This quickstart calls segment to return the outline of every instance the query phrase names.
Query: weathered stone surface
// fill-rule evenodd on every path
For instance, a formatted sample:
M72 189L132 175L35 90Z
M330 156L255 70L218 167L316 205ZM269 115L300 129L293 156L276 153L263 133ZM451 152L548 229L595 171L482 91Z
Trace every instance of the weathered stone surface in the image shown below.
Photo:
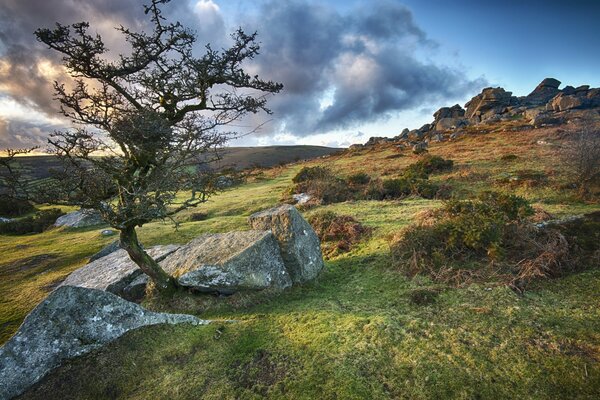
M458 104L451 107L443 107L438 110L433 114L435 121L445 118L463 118L465 115L465 110Z
M120 249L94 261L89 263L71 274L61 283L59 287L66 286L75 286L96 289L105 291L119 295L123 295L123 289L142 273L141 269L131 260L125 250ZM160 262L167 256L177 250L180 246L172 245L166 245L162 246L156 246L146 250L148 254L156 260Z
M284 264L294 283L301 283L315 278L320 272L324 266L320 245L320 240L311 226L293 206L283 205L254 214L249 217L249 224L253 229L268 230L272 231L279 244Z
M501 88L493 88L489 87L482 90L483 91L465 104L466 111L464 116L469 119L480 117L485 114L491 115L492 114L498 114L504 112L506 108L512 105L515 105L516 99L512 97L512 92L508 92Z
M569 95L560 94L552 99L551 104L554 111L557 112L573 109L579 108L583 108L585 104L585 97L575 95L577 94Z
M22 393L29 387L41 379L50 371L68 359L85 354L114 340L129 331L148 325L189 323L196 325L209 323L190 315L156 313L148 311L138 305L124 300L112 294L97 290L66 286L58 289L52 293L28 315L16 334L0 349L0 399L10 399Z
M412 148L413 153L418 154L425 153L423 152L427 151L428 146L427 142L420 142L413 145Z
M463 118L442 118L436 122L435 129L436 131L440 131L453 130L465 126L469 125L468 119Z
M541 113L532 119L531 124L535 127L551 126L560 124L565 122L563 117L547 113Z
M110 254L120 249L121 249L119 240L115 240L90 257L89 262L91 262L101 258Z
M104 224L104 222L99 212L89 209L84 209L77 211L66 214L58 218L53 226L61 227L78 228L94 226Z
M545 108L543 107L537 107L529 109L528 109L524 111L524 116L526 120L531 121L538 115L545 112Z
M553 78L546 78L528 95L522 99L525 104L532 106L542 105L545 104L558 94L560 93L559 87L561 82Z
M277 242L271 231L261 230L253 230L241 232L232 232L221 234L206 234L196 238L165 259L162 265L166 272L177 278L179 283L183 286L206 292L217 292L227 294L248 290L260 290L269 288L284 289L291 286L292 282L289 274L284 265Z

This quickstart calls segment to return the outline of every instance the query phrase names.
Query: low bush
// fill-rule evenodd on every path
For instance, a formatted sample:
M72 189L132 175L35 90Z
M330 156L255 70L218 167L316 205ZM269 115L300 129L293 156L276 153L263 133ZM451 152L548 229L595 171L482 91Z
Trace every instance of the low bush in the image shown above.
M330 179L334 177L332 172L329 168L317 166L312 167L308 167L304 166L292 179L293 183L298 183L310 181L315 180L326 180Z
M360 172L349 176L346 180L350 185L358 186L359 185L364 185L368 184L371 180L371 177L367 174L363 172Z
M14 217L26 214L33 211L34 207L29 201L16 199L8 196L0 196L0 216L9 217Z
M0 234L20 235L34 233L40 233L42 232L54 224L57 218L65 214L59 209L49 209L47 210L43 210L35 213L35 215L19 219L8 221L10 222L0 223Z
M430 154L424 156L418 161L410 165L404 170L403 175L415 179L419 178L422 179L426 179L430 175L437 172L442 172L452 170L454 163L452 160L446 160L439 156L429 155Z
M450 187L446 185L438 186L428 180L430 174L451 169L454 161L444 159L438 156L427 155L405 169L400 177L391 179L373 179L367 174L362 172L351 175L344 180L336 177L330 169L323 167L303 167L292 180L296 184L285 192L282 200L286 202L293 202L292 198L293 194L307 193L312 196L311 204L328 204L342 202L350 200L373 200L398 199L413 195L429 199L440 198L450 198Z
M312 226L322 242L323 253L329 257L345 252L350 251L352 247L371 234L372 229L363 225L352 217L347 215L339 215L329 211L315 213L308 220Z
M424 218L407 228L394 238L390 247L394 263L409 275L425 274L437 281L459 285L470 282L476 278L501 277L505 283L521 289L534 278L557 276L571 270L573 254L567 235L556 229L539 229L527 219L535 212L526 200L517 196L488 192L473 200L449 201L440 209L427 214Z
M506 154L502 156L501 155L501 160L504 161L513 161L519 158L518 157L518 156L514 154Z

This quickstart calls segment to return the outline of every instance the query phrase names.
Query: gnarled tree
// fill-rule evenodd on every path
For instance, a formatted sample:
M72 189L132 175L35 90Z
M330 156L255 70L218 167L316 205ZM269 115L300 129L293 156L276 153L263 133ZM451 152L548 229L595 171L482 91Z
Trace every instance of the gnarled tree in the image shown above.
M101 36L88 33L89 24L84 22L66 26L59 24L53 29L40 29L35 32L37 39L63 55L64 65L74 80L70 90L63 83L55 82L56 97L60 103L62 113L75 123L75 128L54 133L49 141L56 153L67 161L78 184L78 201L83 205L98 209L109 224L120 231L121 244L131 258L153 281L160 290L173 290L177 283L143 249L137 237L136 228L156 219L164 219L183 209L194 206L207 197L197 195L203 188L193 187L199 156L221 146L236 134L227 130L227 125L249 113L270 112L266 107L266 96L282 89L282 84L262 80L245 72L243 63L257 55L259 50L255 34L248 35L240 29L232 35L233 43L229 49L215 51L208 45L204 54L198 57L191 52L196 36L179 23L167 23L160 8L170 0L153 0L145 9L153 27L152 33L136 32L122 26L117 28L131 47L130 54L111 59ZM182 190L189 190L190 195L181 201ZM113 190L116 196L106 198Z

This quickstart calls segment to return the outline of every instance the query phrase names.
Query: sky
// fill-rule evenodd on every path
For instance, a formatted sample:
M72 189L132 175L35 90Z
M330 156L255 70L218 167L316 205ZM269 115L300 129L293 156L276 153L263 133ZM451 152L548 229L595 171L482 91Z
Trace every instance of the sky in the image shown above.
M199 38L196 50L200 55L207 41L215 48L227 46L230 33L240 26L247 32L257 31L261 47L260 55L247 67L262 78L284 83L284 91L268 100L274 115L256 117L242 121L236 126L242 134L260 125L256 132L234 141L232 145L263 145L308 144L341 147L363 142L372 136L395 136L405 128L415 128L432 121L432 114L441 107L465 103L485 87L501 86L519 96L528 94L545 77L555 77L567 85L600 87L600 0L508 0L498 1L476 0L332 0L328 1L292 0L172 0L164 9L165 16L195 30ZM126 50L114 28L120 24L137 29L147 29L140 0L1 0L0 5L0 148L38 146L44 150L49 132L70 127L61 116L53 98L52 81L66 79L59 57L35 40L33 33L37 28L88 20L115 53Z

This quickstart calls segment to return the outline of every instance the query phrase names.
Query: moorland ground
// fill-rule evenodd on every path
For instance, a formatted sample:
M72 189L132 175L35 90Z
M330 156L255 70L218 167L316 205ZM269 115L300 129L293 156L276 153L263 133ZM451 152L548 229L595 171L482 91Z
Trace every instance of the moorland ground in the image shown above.
M522 294L495 280L474 281L458 286L436 282L425 276L408 277L390 261L390 237L411 223L420 212L441 206L443 201L410 197L398 200L364 200L317 206L304 211L306 218L325 210L351 216L372 229L372 234L349 251L329 258L318 280L275 295L269 293L239 294L225 298L180 294L169 300L149 296L142 305L160 311L191 313L217 322L206 327L156 326L133 331L103 349L66 363L21 397L29 399L68 398L245 398L341 399L352 398L599 398L600 382L600 271L597 267L559 278L534 281ZM519 120L490 127L478 127L454 141L430 144L429 153L454 160L453 170L431 175L431 181L450 185L454 196L465 199L486 190L518 194L557 218L600 210L598 202L580 200L560 159L561 143L579 127L570 125L521 131ZM183 243L202 233L249 229L245 220L252 213L278 204L297 172L305 165L325 165L341 177L362 171L374 177L394 177L421 157L388 143L302 163L252 171L246 183L212 197L209 202L176 216L181 225L175 231L171 223L157 222L141 227L139 237L145 245ZM70 273L86 263L88 257L115 239L101 236L99 227L82 229L51 229L38 235L0 236L0 344L6 341L16 330L27 313ZM209 217L201 221L190 221L192 213L202 211Z

